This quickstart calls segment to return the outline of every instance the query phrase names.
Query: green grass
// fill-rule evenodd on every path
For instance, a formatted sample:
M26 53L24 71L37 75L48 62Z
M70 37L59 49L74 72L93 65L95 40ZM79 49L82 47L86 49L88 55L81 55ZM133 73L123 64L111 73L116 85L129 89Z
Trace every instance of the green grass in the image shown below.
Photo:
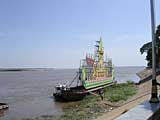
M111 102L114 102L125 101L131 97L135 94L136 94L136 90L135 86L132 82L129 82L125 83L114 85L105 89L105 99Z
M81 101L75 102L71 102L67 104L64 105L63 110L65 114L55 119L52 120L87 120L95 117L102 112L103 112L103 111L100 105L99 105L97 100L99 100L94 96L88 95L90 96L88 96L84 99Z

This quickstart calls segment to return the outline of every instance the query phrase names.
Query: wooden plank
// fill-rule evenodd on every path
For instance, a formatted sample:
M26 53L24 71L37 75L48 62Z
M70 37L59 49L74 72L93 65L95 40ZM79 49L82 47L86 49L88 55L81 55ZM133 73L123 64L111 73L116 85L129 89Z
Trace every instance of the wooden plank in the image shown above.
M90 89L85 91L86 93L94 91L105 88L106 87L113 85L115 83L111 82L113 83L110 83L106 85L94 88L95 89Z
M89 92L90 94L95 96L99 96L99 95L92 92Z

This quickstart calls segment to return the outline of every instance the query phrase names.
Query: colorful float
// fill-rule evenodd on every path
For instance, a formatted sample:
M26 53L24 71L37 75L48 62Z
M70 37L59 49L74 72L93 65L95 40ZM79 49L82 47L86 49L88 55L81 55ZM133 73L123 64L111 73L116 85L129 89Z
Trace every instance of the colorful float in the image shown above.
M93 92L98 91L99 94L103 93L103 89L108 86L112 85L115 81L114 80L114 68L112 63L112 59L108 59L104 60L104 49L102 41L102 38L100 38L100 40L96 42L94 54L86 54L86 58L81 60L80 63L79 71L78 71L76 76L73 80L70 85L64 85L60 84L56 86L53 95L55 98L55 100L69 101L80 100L84 98L87 94ZM77 80L77 85L73 87L71 87L72 83L76 80Z

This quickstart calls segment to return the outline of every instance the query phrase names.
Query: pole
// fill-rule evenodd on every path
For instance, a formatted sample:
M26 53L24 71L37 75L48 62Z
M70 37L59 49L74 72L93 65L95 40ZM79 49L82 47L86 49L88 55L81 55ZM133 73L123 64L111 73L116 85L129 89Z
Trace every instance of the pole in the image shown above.
M152 35L152 85L151 96L150 103L158 103L159 101L158 96L157 98L158 93L157 92L157 88L156 73L156 42L155 27L155 22L154 7L154 0L150 0L151 15L151 21Z

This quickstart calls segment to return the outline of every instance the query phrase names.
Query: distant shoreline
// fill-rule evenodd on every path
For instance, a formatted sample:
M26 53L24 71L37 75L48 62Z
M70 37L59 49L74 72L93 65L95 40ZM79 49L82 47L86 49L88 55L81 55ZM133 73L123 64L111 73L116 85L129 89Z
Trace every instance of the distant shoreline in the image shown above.
M79 69L77 68L0 68L0 72L14 72L27 71L42 71L55 70L68 69ZM129 67L144 67L145 69L145 66L115 66L115 68L119 68L124 67L124 68Z
M50 70L54 70L54 68L3 68L5 69L0 69L0 72L14 72L27 71L43 71Z

